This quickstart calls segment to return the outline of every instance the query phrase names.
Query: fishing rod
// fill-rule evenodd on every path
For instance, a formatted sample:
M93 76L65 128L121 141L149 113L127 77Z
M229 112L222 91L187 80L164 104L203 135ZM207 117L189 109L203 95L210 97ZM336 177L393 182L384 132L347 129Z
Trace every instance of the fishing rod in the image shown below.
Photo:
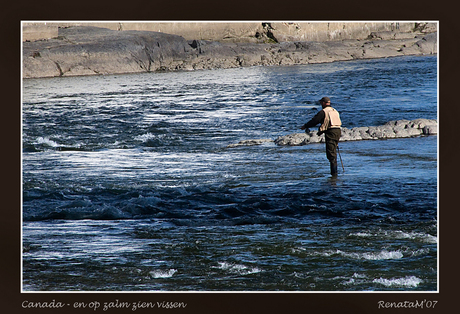
M345 172L343 163L339 148L338 144L337 147L337 149L340 159L343 171L344 172Z

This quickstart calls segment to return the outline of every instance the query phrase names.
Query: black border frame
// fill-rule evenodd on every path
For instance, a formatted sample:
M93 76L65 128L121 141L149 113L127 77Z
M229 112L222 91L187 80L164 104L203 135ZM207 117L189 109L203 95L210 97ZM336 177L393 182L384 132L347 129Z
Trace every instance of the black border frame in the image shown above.
M3 200L1 225L0 306L7 313L87 313L95 310L66 307L64 311L57 309L28 309L22 307L23 301L42 302L55 300L67 303L97 301L101 303L114 301L137 302L175 301L187 303L187 308L174 310L183 313L353 313L412 313L423 310L432 313L448 313L456 308L456 291L458 287L455 274L458 263L455 258L457 246L456 241L457 203L454 199L458 185L457 180L455 136L455 121L460 107L456 104L454 84L457 83L459 44L456 38L460 31L455 5L405 0L375 3L355 0L343 1L335 0L311 2L302 1L290 2L280 2L269 0L259 2L236 0L225 2L209 0L197 2L178 0L171 2L133 0L121 3L106 0L69 2L50 0L38 1L24 0L19 3L4 4L0 20L1 39L4 43L1 50L3 110L7 111L5 122L1 124L4 157L3 168L7 172L3 177L2 200ZM288 21L439 21L438 45L439 49L439 146L438 151L439 223L439 291L432 293L350 293L346 292L326 293L162 293L22 293L20 280L21 264L21 126L21 21L41 21L51 21L114 20L167 21L185 20L190 21L257 21L261 20ZM401 308L382 309L378 307L379 301L390 302L419 301L436 301L436 307L419 309ZM135 311L141 313L166 311L155 308ZM106 312L134 312L130 310L113 309Z

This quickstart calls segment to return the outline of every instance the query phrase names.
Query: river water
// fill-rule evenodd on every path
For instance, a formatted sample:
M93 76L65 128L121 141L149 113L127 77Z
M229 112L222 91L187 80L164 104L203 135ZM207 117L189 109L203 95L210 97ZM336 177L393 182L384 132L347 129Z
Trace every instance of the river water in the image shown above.
M24 80L22 116L23 143L22 164L23 200L23 291L434 291L438 286L437 161L438 136L347 142L339 144L345 172L339 167L339 178L331 179L323 143L294 147L280 147L271 142L256 146L226 147L242 140L274 138L295 132L319 110L318 98L329 96L341 116L344 127L371 126L402 119L437 119L437 56L422 56L295 66L263 67L188 72L37 79Z

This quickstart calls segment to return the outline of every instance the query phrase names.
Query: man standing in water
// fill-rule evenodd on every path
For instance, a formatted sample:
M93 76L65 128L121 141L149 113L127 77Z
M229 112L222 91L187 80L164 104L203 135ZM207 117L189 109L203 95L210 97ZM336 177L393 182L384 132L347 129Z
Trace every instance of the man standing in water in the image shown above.
M303 125L300 129L304 130L308 133L310 127L313 127L320 123L318 135L325 134L326 148L326 156L330 163L331 175L334 177L336 177L338 173L337 168L337 148L339 140L341 136L341 123L340 116L337 110L331 107L330 98L324 97L319 101L323 109L317 113L310 121Z

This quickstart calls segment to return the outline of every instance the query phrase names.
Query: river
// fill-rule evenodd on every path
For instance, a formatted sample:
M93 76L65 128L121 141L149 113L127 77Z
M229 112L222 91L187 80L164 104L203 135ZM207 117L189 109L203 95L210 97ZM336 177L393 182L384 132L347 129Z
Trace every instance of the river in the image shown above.
M226 147L245 139L271 139L295 132L319 110L318 99L327 95L340 113L344 127L375 126L392 120L437 119L437 56L422 56L306 65L209 70L205 71L35 79L23 80L22 132L23 291L436 291L438 283L438 197L438 136L346 142L339 144L345 172L339 167L338 179L331 178L323 143L284 148L271 142L256 146Z

